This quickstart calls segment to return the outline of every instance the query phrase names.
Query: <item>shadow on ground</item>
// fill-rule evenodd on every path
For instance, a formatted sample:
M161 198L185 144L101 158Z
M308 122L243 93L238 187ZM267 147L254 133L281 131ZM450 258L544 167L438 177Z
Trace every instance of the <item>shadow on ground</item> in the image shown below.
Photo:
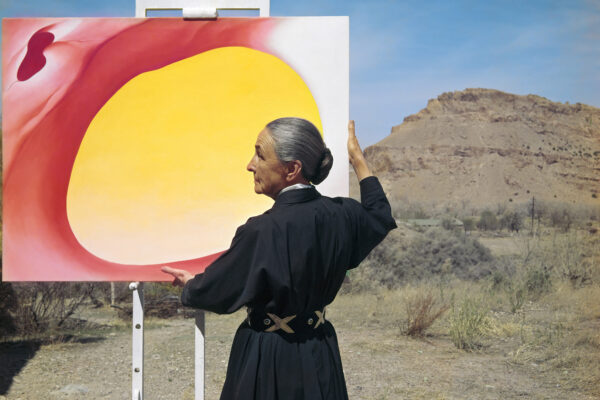
M37 339L39 340L25 340L0 343L0 395L7 394L15 378L20 372L35 355L42 345L52 343L56 343L56 340L50 342ZM102 337L77 337L70 335L66 335L57 340L61 342L82 343L91 343L98 342L105 339Z

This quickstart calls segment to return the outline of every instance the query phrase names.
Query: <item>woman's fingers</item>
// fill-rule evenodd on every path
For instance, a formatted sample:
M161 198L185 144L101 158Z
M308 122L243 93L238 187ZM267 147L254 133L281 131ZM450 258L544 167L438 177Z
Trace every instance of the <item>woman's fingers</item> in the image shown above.
M173 275L176 270L175 269L168 266L163 266L162 268L161 266L161 271L166 273L169 274Z
M190 274L188 272L183 270L173 268L166 266L161 267L161 271L171 275L175 278L174 279L172 283L173 286L182 286L185 284L186 280L186 274Z
M161 271L171 275L175 278L173 282L173 286L183 286L190 280L195 276L186 270L172 268L168 266L161 267Z
M348 124L348 147L349 151L354 149L354 148L358 146L358 142L355 133L355 124L353 120L350 120Z
M355 132L355 124L353 120L350 120L348 124L348 150L349 160L354 169L356 174L359 181L371 175L370 171L361 149L357 138Z
M349 135L351 136L355 136L355 124L354 120L349 120L348 127Z
M348 124L348 152L351 163L358 156L362 155L361 149L355 134L355 124L354 120L350 120Z
M165 266L161 268L161 271L168 274L173 276L174 278L179 279L182 275L183 271L178 269L173 268L166 266Z

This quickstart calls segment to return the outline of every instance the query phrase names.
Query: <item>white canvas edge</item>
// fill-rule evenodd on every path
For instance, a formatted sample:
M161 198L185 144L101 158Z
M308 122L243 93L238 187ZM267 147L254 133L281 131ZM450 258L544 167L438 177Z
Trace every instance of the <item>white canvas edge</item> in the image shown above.
M331 150L334 160L333 166L327 179L317 187L322 194L329 196L349 196L349 169L347 147L347 126L349 118L349 17L292 17L280 19L276 28L270 35L268 45L276 55L291 66L304 80L317 103L323 127L323 134L326 144Z

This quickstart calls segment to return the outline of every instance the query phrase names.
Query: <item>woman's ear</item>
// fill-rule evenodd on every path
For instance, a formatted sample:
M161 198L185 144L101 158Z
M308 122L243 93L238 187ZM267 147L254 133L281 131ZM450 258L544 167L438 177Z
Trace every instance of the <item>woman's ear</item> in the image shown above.
M302 170L302 165L301 161L297 160L287 162L286 169L287 167L286 181L288 182L292 182L296 180L304 180L301 170Z

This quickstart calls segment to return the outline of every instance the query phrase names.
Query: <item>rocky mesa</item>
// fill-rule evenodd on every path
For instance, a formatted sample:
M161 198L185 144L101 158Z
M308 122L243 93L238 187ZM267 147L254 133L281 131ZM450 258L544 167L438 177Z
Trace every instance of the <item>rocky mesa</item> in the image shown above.
M536 95L521 96L490 89L468 89L443 94L429 101L426 108L405 118L402 124L393 127L389 136L364 151L374 173L379 176L386 190L392 199L418 202L457 209L490 207L502 203L525 203L533 198L554 202L600 206L600 109L586 105L557 103Z

